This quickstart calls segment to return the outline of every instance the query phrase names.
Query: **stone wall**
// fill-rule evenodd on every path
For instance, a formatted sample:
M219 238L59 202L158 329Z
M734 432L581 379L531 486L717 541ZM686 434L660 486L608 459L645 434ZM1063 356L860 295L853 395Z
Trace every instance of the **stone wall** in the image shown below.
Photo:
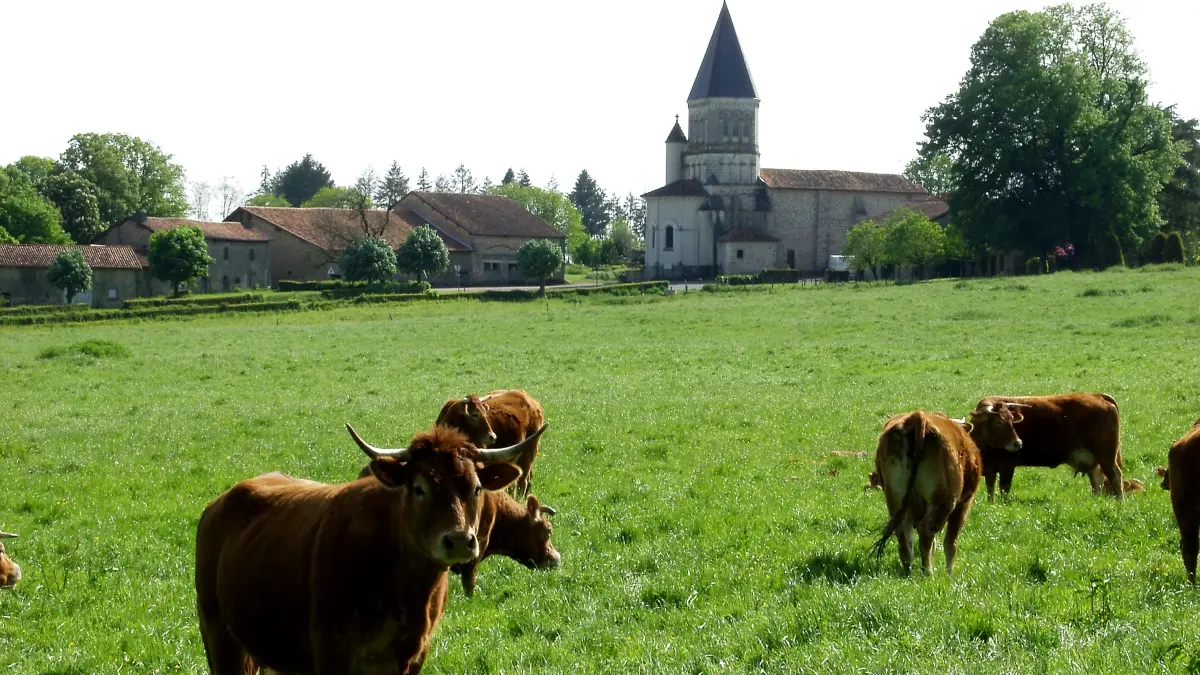
M707 213L698 211L705 199L701 197L653 197L647 199L646 267L669 270L675 267L710 267L714 265L712 245L712 227ZM667 227L672 231L672 246L667 249Z
M6 296L12 305L36 304L64 305L64 293L51 285L47 279L47 268L0 268L0 297ZM74 297L74 304L87 304L94 307L120 307L122 301L138 297L141 293L142 271L130 269L93 269L92 289Z
M718 246L718 263L722 274L757 274L764 269L776 267L778 243L770 242L720 242Z
M256 285L263 289L271 286L273 274L270 258L270 245L266 242L212 240L207 240L208 253L214 261L209 267L207 275L184 288L196 292L219 292L251 288ZM151 230L130 220L107 230L96 243L111 245L129 245L140 255L147 255ZM172 285L156 280L150 280L147 294L160 295L173 292ZM255 229L262 232L264 227L275 228L260 221Z

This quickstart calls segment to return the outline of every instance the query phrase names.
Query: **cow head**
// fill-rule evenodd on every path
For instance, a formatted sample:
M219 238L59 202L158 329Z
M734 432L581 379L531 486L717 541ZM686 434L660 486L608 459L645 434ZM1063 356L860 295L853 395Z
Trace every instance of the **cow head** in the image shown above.
M530 569L544 569L558 567L561 563L561 556L550 541L553 529L548 517L557 513L552 507L543 504L532 494L526 501L526 518L525 527L520 530L513 544L512 557Z
M976 444L982 448L1003 448L1010 452L1018 452L1023 444L1016 431L1014 425L1021 423L1024 419L1020 409L1026 405L984 400L979 403L977 407L971 414L969 420L959 421L965 425L969 425L968 431Z
M512 462L546 429L546 425L515 446L493 449L478 449L459 431L441 425L415 435L406 449L380 449L365 443L348 423L347 428L357 444L371 459L368 469L385 486L396 491L403 504L403 526L409 542L437 563L448 566L473 561L480 553L477 532L484 490L503 490L521 475L521 469Z
M1156 467L1156 473L1161 479L1161 487L1165 490L1170 490L1169 481L1169 469L1162 467Z
M492 429L488 417L488 407L475 393L461 399L452 399L446 402L437 423L457 429L464 433L472 443L479 447L489 446L496 441L496 435Z
M17 538L17 534L11 534L0 531L0 589L11 589L21 580L21 570L19 565L6 555L4 546L2 540L7 539Z

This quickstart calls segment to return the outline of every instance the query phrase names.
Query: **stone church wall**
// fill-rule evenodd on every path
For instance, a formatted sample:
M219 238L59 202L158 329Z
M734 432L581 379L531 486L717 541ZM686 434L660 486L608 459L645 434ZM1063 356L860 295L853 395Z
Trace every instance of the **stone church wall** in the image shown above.
M827 266L829 256L841 254L847 231L859 222L886 212L909 201L909 195L896 193L872 193L845 191L781 190L772 189L770 195L773 205L768 231L781 240L775 267L787 267L787 250L794 251L795 268L815 275L823 273Z

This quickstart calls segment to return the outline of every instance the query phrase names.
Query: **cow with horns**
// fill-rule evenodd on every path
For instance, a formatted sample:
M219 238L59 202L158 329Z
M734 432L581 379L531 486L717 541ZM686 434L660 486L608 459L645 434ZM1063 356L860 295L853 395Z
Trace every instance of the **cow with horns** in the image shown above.
M348 424L350 434L369 459L372 478L330 485L273 473L240 482L215 499L204 511L197 528L196 575L198 618L209 666L214 675L242 675L249 664L267 672L324 674L354 672L419 673L447 600L449 567L474 561L480 554L479 520L486 492L503 490L521 475L514 461L544 432L544 426L513 447L478 449L461 432L441 426L416 434L406 448L384 451L364 442Z
M1067 464L1077 472L1088 475L1094 493L1110 492L1120 500L1124 495L1123 465L1119 441L1120 427L1118 407L1111 395L1099 393L1070 393L1061 395L1012 397L990 396L980 400L969 418L976 429L972 434L981 450L989 500L993 498L997 474L1002 494L1010 491L1016 466L1027 466L1052 468ZM1014 433L1018 439L1015 453L1005 445Z
M17 538L18 535L0 531L0 589L13 589L20 580L22 575L20 566L6 554L4 545L2 540Z
M460 429L478 448L493 444L511 446L521 442L544 424L545 415L541 404L524 390L495 390L482 397L473 394L460 399L450 399L445 402L435 423ZM523 471L515 486L515 497L522 498L528 495L531 488L533 463L538 453L538 442L534 441L515 462Z

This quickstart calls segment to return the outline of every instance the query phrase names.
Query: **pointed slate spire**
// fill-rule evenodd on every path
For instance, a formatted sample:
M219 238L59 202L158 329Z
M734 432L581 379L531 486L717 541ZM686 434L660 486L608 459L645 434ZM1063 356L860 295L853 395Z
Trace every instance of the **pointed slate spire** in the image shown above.
M679 117L677 114L676 117L675 124L666 140L666 143L687 143L687 138L679 122Z
M703 60L687 101L717 97L740 98L757 98L757 94L751 77L726 3L724 2Z

